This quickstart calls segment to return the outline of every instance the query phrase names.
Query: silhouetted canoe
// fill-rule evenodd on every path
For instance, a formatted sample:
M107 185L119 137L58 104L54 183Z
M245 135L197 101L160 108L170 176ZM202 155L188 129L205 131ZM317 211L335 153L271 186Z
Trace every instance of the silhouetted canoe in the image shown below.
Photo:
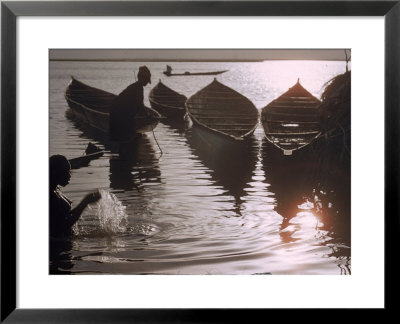
M149 100L152 108L154 109L164 116L171 119L183 119L186 113L185 104L187 97L171 89L165 85L160 80L156 86L150 91L149 96Z
M69 160L71 167L71 169L77 169L81 167L87 166L92 160L99 158L104 154L104 151L92 143L90 142L87 147L85 151L85 154L79 157L74 158L70 159Z
M275 147L279 149L284 155L292 155L294 151L301 149L309 144L321 134L321 128L318 115L318 108L321 102L304 88L303 88L298 79L297 83L286 92L262 109L261 116L261 120L267 140Z
M79 81L72 77L65 92L65 97L69 106L76 115L85 121L91 126L105 133L109 134L109 113L116 95L87 85ZM161 116L158 112L151 108L146 107L147 116L137 116L135 119L135 133L143 133L153 130L156 126Z
M218 75L226 72L229 70L224 70L220 71L204 72L192 72L176 73L172 73L168 71L163 71L163 73L167 76L201 76L214 75Z
M199 91L189 98L186 103L186 109L194 125L203 131L204 135L211 135L210 141L214 141L217 146L220 141L222 146L227 140L230 142L240 142L252 135L258 123L258 110L250 100L236 91L222 84L215 79L212 83Z

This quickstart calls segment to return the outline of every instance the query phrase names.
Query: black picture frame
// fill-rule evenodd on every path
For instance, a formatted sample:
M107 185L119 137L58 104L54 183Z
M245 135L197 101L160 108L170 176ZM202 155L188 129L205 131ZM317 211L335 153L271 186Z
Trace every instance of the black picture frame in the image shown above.
M1 3L1 322L12 323L110 323L171 323L236 322L245 317L256 319L265 316L265 310L217 309L95 309L16 309L17 296L16 287L16 213L17 209L16 162L16 70L17 40L16 19L20 16L384 16L385 20L385 310L389 310L396 306L395 299L390 297L399 281L392 262L397 253L390 253L393 238L398 237L400 225L399 218L399 139L400 65L400 0L394 1L146 1L113 2L109 1L93 2L30 1L24 2L5 1Z

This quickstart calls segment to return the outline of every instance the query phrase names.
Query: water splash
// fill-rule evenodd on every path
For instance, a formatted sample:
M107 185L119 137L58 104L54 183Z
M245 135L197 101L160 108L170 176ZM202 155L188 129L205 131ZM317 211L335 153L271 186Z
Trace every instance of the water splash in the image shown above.
M127 232L128 222L128 216L125 210L126 208L118 199L114 194L106 190L102 189L99 191L101 198L96 204L88 205L87 210L88 212L86 216L80 219L80 221L73 225L73 233L78 236L99 236L118 234Z
M96 215L98 218L100 225L100 229L108 233L122 233L127 231L128 220L128 216L125 210L126 208L118 199L114 194L106 190L102 189L103 190L99 190L101 197L97 204L97 211Z

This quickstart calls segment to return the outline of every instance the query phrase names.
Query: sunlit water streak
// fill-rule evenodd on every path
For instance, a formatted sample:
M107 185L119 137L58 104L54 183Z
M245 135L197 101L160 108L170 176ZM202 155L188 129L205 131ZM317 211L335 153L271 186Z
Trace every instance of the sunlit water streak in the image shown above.
M62 190L77 204L87 192L101 187L106 198L86 210L77 225L78 230L64 254L68 255L57 265L59 269L73 273L172 274L249 274L262 273L283 274L350 274L350 215L335 215L335 202L330 210L314 208L312 190L302 188L296 172L286 183L280 180L274 165L270 165L264 151L263 131L261 127L256 129L251 156L243 157L243 165L228 177L225 172L230 163L218 163L202 152L193 140L192 128L180 129L159 123L154 132L163 154L159 150L151 132L144 137L136 155L130 159L121 159L107 148L105 154L100 159L92 161L88 167L73 170L71 183ZM288 89L300 78L303 86L320 98L325 82L345 70L344 62L288 61L271 61L250 63L172 63L176 71L206 71L228 69L229 71L217 77L219 81L233 88L249 98L260 109ZM83 82L117 94L135 79L133 73L142 63L120 62L50 62L50 154L63 154L70 158L81 155L89 140L104 148L104 143L85 132L65 116L67 105L63 95L71 74ZM145 103L149 105L146 95L159 79L178 92L190 96L213 80L213 76L193 77L167 77L162 74L166 63L146 63L152 72L152 85L145 87Z

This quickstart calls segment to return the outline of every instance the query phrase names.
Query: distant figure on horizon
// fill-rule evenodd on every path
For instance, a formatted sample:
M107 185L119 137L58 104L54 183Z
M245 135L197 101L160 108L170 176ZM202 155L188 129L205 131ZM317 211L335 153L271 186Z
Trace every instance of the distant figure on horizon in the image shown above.
M139 115L146 115L146 109L143 102L144 97L143 92L143 87L150 83L151 83L151 74L149 69L145 66L140 66L137 76L139 80L130 85L117 96L113 103L110 114L110 123L109 127L110 133L110 139L114 141L125 142L129 142L135 134L134 130L135 126L135 117Z
M171 75L172 71L172 70L171 66L167 65L166 68L165 74L167 75Z
M62 155L54 155L50 157L49 164L50 189L49 193L50 209L50 238L69 237L72 233L72 227L80 217L84 209L91 203L98 201L101 197L100 193L97 191L87 194L79 204L75 208L71 210L72 201L67 198L60 190L60 186L65 186L68 184L71 177L70 173L71 167L67 158Z

